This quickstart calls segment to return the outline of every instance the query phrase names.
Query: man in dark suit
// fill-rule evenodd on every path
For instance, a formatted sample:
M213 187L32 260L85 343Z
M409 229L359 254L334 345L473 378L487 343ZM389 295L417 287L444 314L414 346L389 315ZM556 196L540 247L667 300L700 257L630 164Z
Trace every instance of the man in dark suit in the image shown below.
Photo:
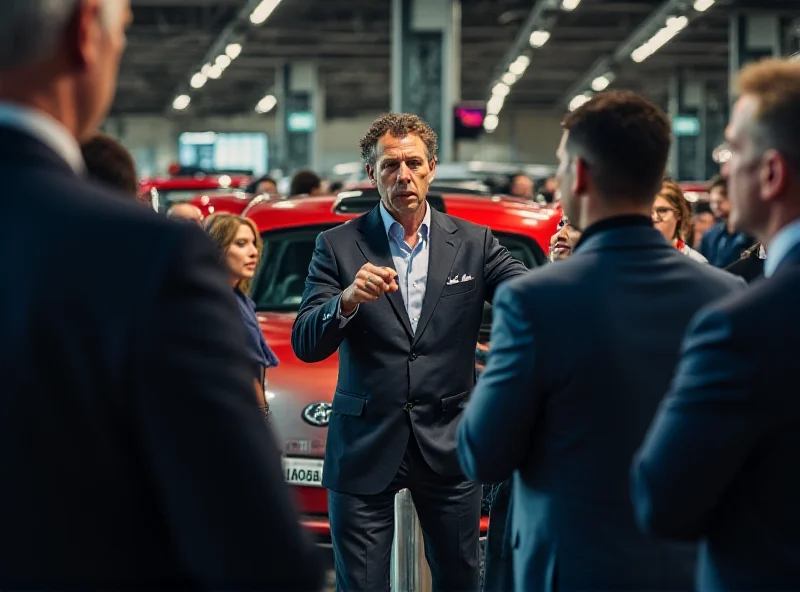
M745 283L724 272L696 262L676 250L652 225L651 210L661 184L670 144L670 125L665 115L652 103L630 92L601 93L566 117L559 151L559 188L566 216L583 233L571 257L557 264L537 269L502 286L495 297L490 356L458 429L458 450L466 475L481 482L497 482L513 475L512 539L515 588L520 592L534 590L685 590L691 585L694 551L650 540L638 531L628 493L628 467L667 386L677 361L681 336L692 314L705 304Z
M298 357L307 362L321 361L339 349L339 374L328 433L323 482L329 491L329 510L338 588L349 592L388 590L394 495L401 488L410 488L426 541L426 552L436 590L475 590L478 584L478 539L481 492L478 485L468 482L460 470L455 450L455 427L475 379L475 349L485 301L491 301L496 287L507 278L524 273L526 268L501 247L488 228L448 216L430 207L425 197L436 168L436 135L419 116L391 113L377 118L361 143L367 173L381 195L381 205L354 221L325 232L318 237L300 310L293 329L292 344Z
M800 297L800 115L800 64L777 59L745 67L738 80L739 95L727 133L733 155L723 170L729 180L733 221L736 227L765 243L764 280L703 310L694 319L684 341L682 357L671 388L636 459L633 471L635 505L641 526L656 536L701 541L698 590L800 590L800 475L795 468L800 451L800 401L797 396L797 352L793 346L800 334L800 318L796 312Z
M147 589L316 590L325 575L297 522L289 494L283 483L278 451L256 405L243 345L244 332L231 291L213 248L200 229L173 223L134 204L129 197L85 180L79 142L91 133L110 105L130 14L127 0L81 0L77 1L3 0L0 52L0 172L4 181L0 221L0 459L1 589Z

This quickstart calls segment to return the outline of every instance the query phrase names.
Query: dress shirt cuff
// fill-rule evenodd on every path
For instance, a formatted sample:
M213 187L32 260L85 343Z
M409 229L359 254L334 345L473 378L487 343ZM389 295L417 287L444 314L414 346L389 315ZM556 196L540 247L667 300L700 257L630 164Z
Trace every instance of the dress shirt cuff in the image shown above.
M355 310L351 314L346 316L342 314L341 309L341 295L337 304L337 314L336 316L339 321L339 328L344 328L349 322L357 313L360 305L357 305Z

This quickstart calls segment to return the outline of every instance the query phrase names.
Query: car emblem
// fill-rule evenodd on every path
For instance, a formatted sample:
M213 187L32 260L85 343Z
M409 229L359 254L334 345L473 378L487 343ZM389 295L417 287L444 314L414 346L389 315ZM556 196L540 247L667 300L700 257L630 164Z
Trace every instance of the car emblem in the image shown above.
M317 402L309 405L302 411L302 416L305 421L311 425L323 427L328 425L332 408L331 403L323 402Z

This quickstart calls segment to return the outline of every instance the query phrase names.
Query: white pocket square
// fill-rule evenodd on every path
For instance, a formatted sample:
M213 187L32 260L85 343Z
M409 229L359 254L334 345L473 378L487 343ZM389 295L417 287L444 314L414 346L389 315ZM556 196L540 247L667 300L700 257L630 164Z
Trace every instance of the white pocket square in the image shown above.
M474 279L471 275L464 274L459 278L458 273L452 278L448 278L446 285L453 285L464 282Z

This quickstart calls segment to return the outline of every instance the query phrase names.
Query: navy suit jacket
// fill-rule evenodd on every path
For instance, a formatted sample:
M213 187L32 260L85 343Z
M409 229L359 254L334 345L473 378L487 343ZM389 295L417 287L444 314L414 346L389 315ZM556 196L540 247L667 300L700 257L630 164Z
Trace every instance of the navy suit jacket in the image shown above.
M292 346L299 359L308 362L323 360L339 349L339 372L327 437L323 484L331 490L353 494L375 494L385 489L394 478L403 459L412 432L427 463L437 473L448 476L461 475L455 448L455 425L475 382L475 350L485 301L491 301L499 283L527 270L498 243L489 229L431 209L429 268L423 306L416 330L413 334L401 293L396 291L362 307L343 329L336 312L341 292L351 284L360 268L368 262L378 266L394 267L384 225L377 206L371 212L319 235L306 282L302 303L292 331ZM447 286L448 277L470 275L471 279Z
M800 247L794 247L770 279L755 282L748 291L733 295L699 313L686 334L681 361L671 388L636 459L633 471L634 497L640 524L652 534L669 538L701 541L698 586L699 590L800 590L800 473L796 467L800 453L800 403L797 374L798 356L795 346L800 334Z
M213 246L200 229L163 218L122 196L83 180L49 147L22 133L0 128L0 175L4 181L0 214L0 433L0 589L233 589L315 590L325 575L313 548L301 530L283 475L276 441L257 408L244 342L245 336L234 298Z
M692 583L695 550L654 541L638 531L629 494L629 466L675 370L682 335L693 314L702 306L745 284L740 278L688 258L668 243L644 216L607 220L587 229L572 258L536 270L501 287L496 297L489 359L458 429L458 452L467 476L482 482L496 482L514 475L512 533L516 590L686 590Z

